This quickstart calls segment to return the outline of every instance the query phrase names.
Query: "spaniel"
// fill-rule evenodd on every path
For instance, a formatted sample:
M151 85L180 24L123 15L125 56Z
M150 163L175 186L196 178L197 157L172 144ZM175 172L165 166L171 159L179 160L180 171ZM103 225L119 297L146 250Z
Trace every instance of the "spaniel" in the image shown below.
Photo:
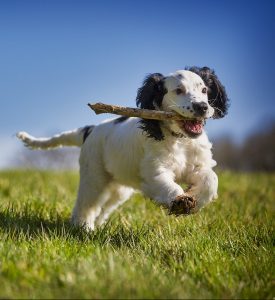
M105 121L95 126L88 126L56 135L50 138L35 138L24 132L20 132L16 135L30 148L45 149L62 146L81 146L80 163L80 181L77 198L72 215L72 224L83 226L91 230L104 223L113 211L128 199L137 190L141 191L144 196L167 208L171 214L180 215L195 213L217 196L218 180L217 176L212 169L217 163L212 159L211 146L204 129L205 121L210 118L222 118L228 111L228 98L224 87L216 76L215 72L207 67L190 67L165 76L159 73L151 74L145 78L143 84L138 90L136 100L137 106L144 109L172 111L189 118L181 121L162 121L122 117ZM182 182L189 186L185 191L182 186Z

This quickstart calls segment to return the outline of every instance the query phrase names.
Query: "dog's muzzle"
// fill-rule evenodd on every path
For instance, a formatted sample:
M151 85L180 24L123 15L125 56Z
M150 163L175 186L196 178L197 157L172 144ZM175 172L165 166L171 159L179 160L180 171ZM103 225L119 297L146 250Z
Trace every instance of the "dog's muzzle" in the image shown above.
M208 111L208 107L207 103L203 102L196 102L192 105L196 116L199 117L205 117Z

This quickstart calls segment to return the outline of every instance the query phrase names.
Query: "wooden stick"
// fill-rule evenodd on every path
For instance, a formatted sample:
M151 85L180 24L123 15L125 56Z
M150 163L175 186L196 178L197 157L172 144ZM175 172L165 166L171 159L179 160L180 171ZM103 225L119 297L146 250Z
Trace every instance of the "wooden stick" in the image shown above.
M137 117L145 119L164 120L182 120L185 118L177 113L171 112L160 111L154 110L142 109L126 107L105 104L101 103L97 103L93 104L88 103L88 106L97 114L108 113L126 116L131 117Z

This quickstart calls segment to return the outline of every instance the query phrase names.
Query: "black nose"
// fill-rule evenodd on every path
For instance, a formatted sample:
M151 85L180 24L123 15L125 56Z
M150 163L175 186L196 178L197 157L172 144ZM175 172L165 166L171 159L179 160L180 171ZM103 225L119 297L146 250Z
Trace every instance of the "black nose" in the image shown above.
M193 103L193 108L196 114L200 116L204 116L208 109L208 107L207 103L203 102L197 102Z

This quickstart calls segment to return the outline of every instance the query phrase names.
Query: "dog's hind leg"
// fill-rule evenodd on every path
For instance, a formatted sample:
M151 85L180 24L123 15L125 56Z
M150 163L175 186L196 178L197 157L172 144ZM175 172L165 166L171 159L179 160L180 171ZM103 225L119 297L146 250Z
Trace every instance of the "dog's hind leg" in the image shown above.
M109 196L109 192L106 188L105 184L99 185L92 182L88 183L85 179L80 179L80 184L79 188L78 195L73 211L72 216L72 223L77 226L83 226L87 229L94 230L94 224L97 217L100 213L104 202L106 202Z
M83 226L90 230L94 230L94 224L95 220L100 213L102 207L109 197L109 186L112 178L110 176L104 169L101 165L97 159L91 161L87 161L87 155L84 155L84 157L80 158L80 181L77 199L73 210L72 217L72 223L77 226Z
M109 190L109 197L108 199L103 206L95 222L95 226L101 226L108 219L112 212L130 198L130 197L133 193L134 190L131 188L116 184L112 184Z

